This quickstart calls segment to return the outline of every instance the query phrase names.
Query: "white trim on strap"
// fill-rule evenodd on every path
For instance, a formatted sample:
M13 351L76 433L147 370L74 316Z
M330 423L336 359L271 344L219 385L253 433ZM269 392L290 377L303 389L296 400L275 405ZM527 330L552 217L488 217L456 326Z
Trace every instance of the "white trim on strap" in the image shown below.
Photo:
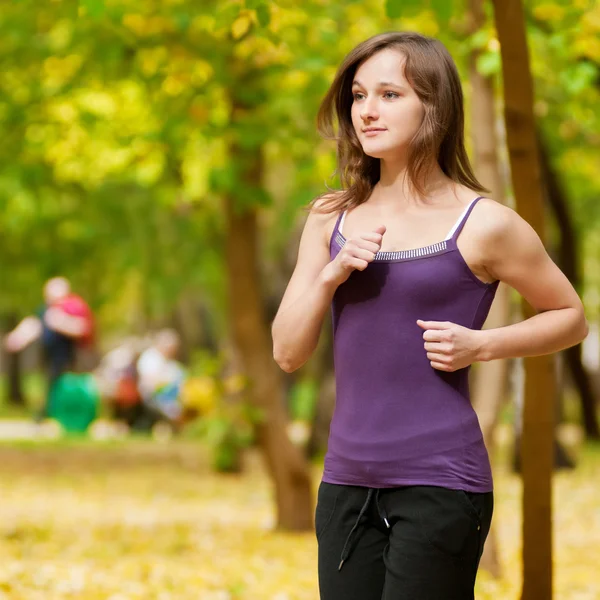
M466 207L461 215L449 233L444 240L450 240L453 236L457 229L458 229L469 210L478 198L471 201L467 207Z
M338 232L342 234L343 235L342 231L344 223L346 216L347 211L344 211L338 227Z

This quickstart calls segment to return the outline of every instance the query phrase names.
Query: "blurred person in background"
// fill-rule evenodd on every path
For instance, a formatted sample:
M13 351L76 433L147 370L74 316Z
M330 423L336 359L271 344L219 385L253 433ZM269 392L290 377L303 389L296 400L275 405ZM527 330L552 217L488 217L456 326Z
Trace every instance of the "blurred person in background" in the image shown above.
M111 417L126 424L130 428L136 428L136 423L143 414L144 410L138 384L137 363L141 354L148 344L145 340L134 337L130 337L123 340L115 347L106 353L102 358L98 367L95 371L103 401L107 406Z
M180 349L180 336L174 329L163 329L158 332L151 346L141 353L136 365L138 388L143 403L149 410L149 414L153 414L153 421L164 419L176 425L180 422L183 412L180 396L182 386L185 380L185 372L182 365L177 359Z
M44 367L46 371L47 393L38 415L40 420L47 416L48 401L52 387L65 372L86 366L78 363L78 350L82 350L86 357L91 355L95 340L93 315L87 303L78 295L72 292L70 283L64 276L50 278L43 287L44 304L34 314L23 319L5 338L5 348L11 352L20 352L39 338L42 345Z

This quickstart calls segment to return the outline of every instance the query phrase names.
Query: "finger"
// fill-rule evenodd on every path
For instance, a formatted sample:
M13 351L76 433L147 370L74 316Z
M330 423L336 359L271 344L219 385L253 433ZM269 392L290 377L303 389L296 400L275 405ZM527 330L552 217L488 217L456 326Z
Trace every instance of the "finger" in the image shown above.
M450 322L425 321L421 320L417 320L417 324L422 328L428 330L445 330L451 328L454 324Z
M446 355L450 353L450 349L445 345L438 342L426 342L424 345L425 350L429 352L436 352L442 355Z
M447 365L444 364L436 361L431 361L431 365L434 369L447 372L452 372L453 369Z
M374 243L380 246L382 241L383 236L377 233L371 232L367 232L358 235L355 241L362 240Z
M380 244L365 240L361 239L356 240L356 247L375 253L380 250Z
M371 262L375 259L375 251L371 251L359 248L356 248L352 253L352 257Z
M362 263L368 264L373 261L374 257L373 253L363 250L354 248L356 249L348 250L341 258L341 263L344 269L357 269L362 270L366 267Z
M386 232L386 226L384 225L380 225L374 229L374 232L379 234L382 235Z
M439 342L444 341L445 335L443 331L439 330L428 330L423 333L423 339L427 342Z
M442 364L448 364L448 357L438 352L434 351L429 351L428 350L427 355L428 360L441 363Z
M370 264L370 261L363 260L358 258L352 258L349 262L350 266L356 270L363 271L367 268L366 267Z

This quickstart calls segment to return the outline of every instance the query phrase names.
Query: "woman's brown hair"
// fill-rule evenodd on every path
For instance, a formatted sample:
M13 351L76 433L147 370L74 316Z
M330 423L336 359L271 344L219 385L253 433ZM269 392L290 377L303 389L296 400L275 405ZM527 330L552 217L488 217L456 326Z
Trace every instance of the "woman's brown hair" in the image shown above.
M357 68L367 59L385 49L398 50L404 57L404 75L424 105L425 111L422 125L410 143L407 175L412 188L421 196L425 196L425 183L432 157L436 157L441 170L452 180L478 192L487 192L475 177L464 146L464 114L462 89L456 65L445 46L438 40L413 32L388 32L370 38L360 44L345 57L319 109L317 120L318 131L324 138L337 141L337 159L342 191L336 194L326 193L312 202L319 202L319 211L329 213L356 207L367 200L380 177L380 160L365 154L353 127L351 113L353 101L352 85ZM334 123L337 117L337 134Z

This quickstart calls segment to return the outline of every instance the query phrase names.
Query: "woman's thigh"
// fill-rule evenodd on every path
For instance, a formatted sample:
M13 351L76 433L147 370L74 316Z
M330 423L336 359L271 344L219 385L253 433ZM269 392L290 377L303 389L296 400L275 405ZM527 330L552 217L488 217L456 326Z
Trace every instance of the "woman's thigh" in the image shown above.
M381 494L380 501L385 506L391 526L390 541L384 552L386 575L382 600L473 600L475 578L484 543L489 530L493 509L493 493L478 494L429 486L416 486L385 491Z
M318 565L320 600L381 600L386 573L383 557L384 548L388 542L387 532L378 527L374 521L376 513L373 498L350 542L351 552L340 569L340 563L345 544L352 529L367 498L368 489L352 486L343 486L321 483L319 490L316 511L315 522L318 544Z

